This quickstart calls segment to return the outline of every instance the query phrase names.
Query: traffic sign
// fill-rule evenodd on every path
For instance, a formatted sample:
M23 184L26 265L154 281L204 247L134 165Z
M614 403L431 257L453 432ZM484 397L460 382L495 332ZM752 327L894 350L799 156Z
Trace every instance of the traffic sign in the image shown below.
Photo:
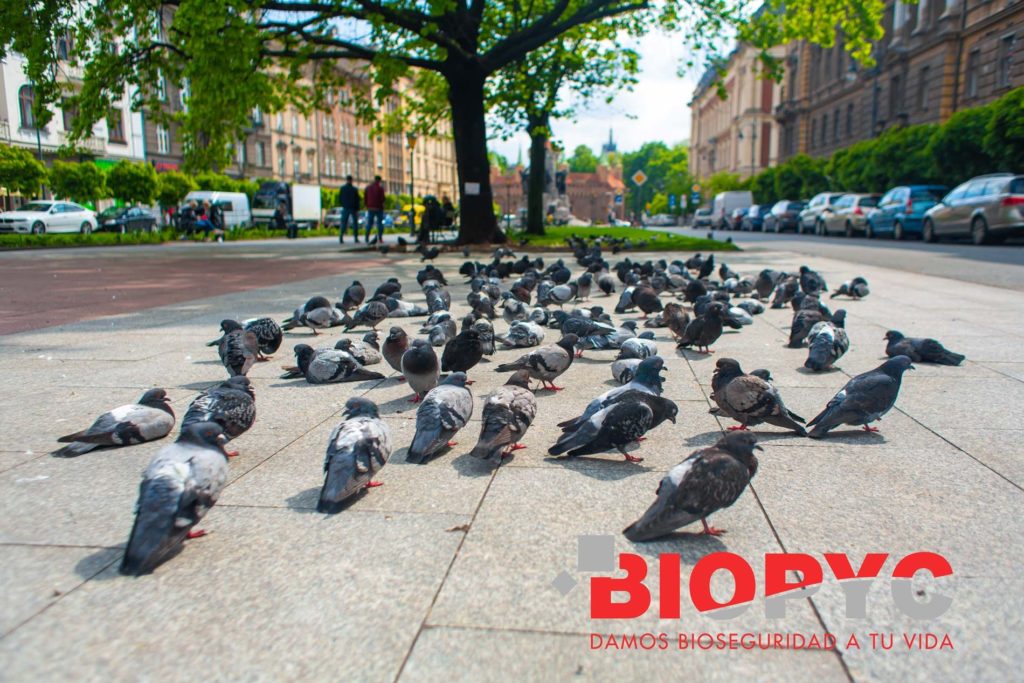
M619 194L616 194L614 199L614 203L617 205L621 205L623 202L623 195Z
M676 195L672 194L668 194L668 204L669 208L675 208L676 204Z
M694 192L690 194L691 204L697 205L701 202L701 192Z
M642 186L646 182L647 178L646 174L642 170L638 170L630 177L636 186Z
M691 189L693 193L699 193L701 189L701 188L699 184L694 184Z

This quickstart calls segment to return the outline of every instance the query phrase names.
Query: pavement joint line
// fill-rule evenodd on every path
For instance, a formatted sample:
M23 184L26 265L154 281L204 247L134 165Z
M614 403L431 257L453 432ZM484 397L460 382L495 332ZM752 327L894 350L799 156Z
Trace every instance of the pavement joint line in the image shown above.
M5 541L0 543L0 547L8 546L13 547L50 548L81 549L94 549L101 550L105 549L114 550L125 548L125 543L110 546L104 545L89 545L67 544L47 543L13 542Z
M1009 374L996 367L992 367L991 363L996 361L972 361L968 360L968 363L980 366L1013 380L1020 382L1024 382L1024 380L1020 377Z

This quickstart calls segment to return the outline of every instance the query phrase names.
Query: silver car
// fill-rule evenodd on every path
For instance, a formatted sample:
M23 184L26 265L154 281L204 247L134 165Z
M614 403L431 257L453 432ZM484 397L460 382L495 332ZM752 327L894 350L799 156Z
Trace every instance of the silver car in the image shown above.
M861 194L852 193L841 196L830 208L825 210L818 219L816 231L818 235L827 236L834 233L840 233L852 238L855 234L865 232L866 220L868 215L877 205L881 195L875 194Z
M801 212L799 217L798 232L801 233L808 232L821 234L818 229L819 220L824 212L832 209L834 203L840 199L844 193L825 192L815 195Z
M940 202L925 213L922 236L925 241L933 242L946 237L970 237L975 245L1003 242L1007 237L1024 233L1024 176L1006 173L980 176L972 179L953 189Z

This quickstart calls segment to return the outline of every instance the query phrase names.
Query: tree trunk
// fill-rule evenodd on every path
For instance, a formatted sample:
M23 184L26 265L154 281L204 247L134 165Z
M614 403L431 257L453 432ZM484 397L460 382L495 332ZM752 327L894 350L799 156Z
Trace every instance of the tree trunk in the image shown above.
M454 143L460 188L460 224L458 240L460 244L476 244L506 241L506 237L498 227L494 211L487 146L484 98L484 87L485 77L477 66L465 65L451 69L444 74L449 86L448 97L452 113Z
M544 192L546 184L546 152L548 137L548 117L545 115L536 119L531 119L529 123L529 132L531 140L529 159L530 166L528 180L527 209L527 222L526 233L534 235L545 235L544 222Z

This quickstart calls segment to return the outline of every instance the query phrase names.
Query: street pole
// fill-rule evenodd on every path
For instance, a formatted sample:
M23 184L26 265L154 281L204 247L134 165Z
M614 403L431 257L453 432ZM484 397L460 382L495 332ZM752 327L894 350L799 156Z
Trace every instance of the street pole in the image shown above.
M416 231L415 216L416 216L415 205L414 178L415 179L414 151L417 138L416 134L411 132L407 134L407 140L410 150L410 225L413 235Z

